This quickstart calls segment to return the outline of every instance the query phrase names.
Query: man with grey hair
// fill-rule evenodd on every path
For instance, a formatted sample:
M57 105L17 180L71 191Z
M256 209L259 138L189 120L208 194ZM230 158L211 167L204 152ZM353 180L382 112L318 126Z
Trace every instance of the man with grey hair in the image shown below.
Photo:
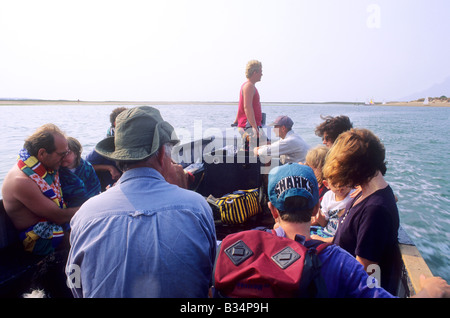
M211 276L216 250L216 237L212 212L205 199L195 192L183 189L175 184L180 172L171 160L171 147L178 142L172 126L163 119L157 109L145 105L122 112L117 118L115 136L103 140L97 144L96 151L107 158L118 162L124 173L115 186L103 193L87 201L81 208L71 223L71 248L66 268L69 284L75 297L112 297L116 298L149 297L181 298L186 297L207 297L211 281Z

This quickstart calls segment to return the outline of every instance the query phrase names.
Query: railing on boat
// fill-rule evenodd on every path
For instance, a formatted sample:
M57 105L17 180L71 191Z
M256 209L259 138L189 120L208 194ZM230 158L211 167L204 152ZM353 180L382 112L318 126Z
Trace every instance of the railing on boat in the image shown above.
M420 276L423 275L426 277L433 277L432 273L416 246L406 232L403 227L400 227L398 239L403 265L403 273L399 289L399 297L409 297L414 295L421 290L420 280Z

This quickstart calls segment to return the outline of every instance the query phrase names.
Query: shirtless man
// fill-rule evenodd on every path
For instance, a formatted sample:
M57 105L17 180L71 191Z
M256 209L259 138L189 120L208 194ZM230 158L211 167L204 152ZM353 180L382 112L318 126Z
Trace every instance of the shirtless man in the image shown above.
M2 189L3 202L6 212L16 228L27 236L29 232L30 228L43 221L52 224L60 225L69 222L79 208L63 208L61 193L56 189L60 189L59 180L56 172L53 188L56 193L54 200L46 196L36 182L19 167L19 164L15 164L5 177ZM25 141L24 148L21 153L25 152L30 156L34 156L38 162L35 167L40 163L47 173L51 175L58 170L64 157L69 153L68 143L62 131L56 126L52 124L47 124L39 128L36 132ZM33 251L33 247L28 250Z

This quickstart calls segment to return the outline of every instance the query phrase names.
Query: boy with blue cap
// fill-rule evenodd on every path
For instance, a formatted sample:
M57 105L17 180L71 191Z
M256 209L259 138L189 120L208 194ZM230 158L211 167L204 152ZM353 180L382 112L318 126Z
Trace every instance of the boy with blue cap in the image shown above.
M238 233L240 240L234 244L225 238L222 244L227 243L220 250L228 254L234 264L228 272L223 271L224 266L216 264L215 271L216 290L218 294L227 296L226 289L236 291L237 287L242 287L240 291L241 295L243 288L247 288L248 293L240 297L259 297L255 289L268 284L256 284L264 277L270 277L265 281L272 282L283 276L271 272L271 258L274 262L279 252L273 256L268 255L272 252L263 252L269 257L249 256L261 253L259 246L270 246L267 242L273 240L275 236L284 241L287 247L289 240L294 240L308 248L314 245L314 240L311 240L310 233L311 216L319 211L318 186L313 170L305 165L293 163L273 168L268 177L268 184L269 208L275 221L274 230L265 230L266 236L261 236L266 241L256 242L246 241L246 236L254 238L254 230ZM318 255L320 270L325 286L326 292L320 294L321 297L338 298L372 298L377 297L390 298L395 297L379 286L378 282L375 280L377 273L368 275L361 264L351 255L336 245L327 245ZM424 282L423 290L415 296L430 297L436 292L431 281ZM224 277L230 280L235 273L236 281L235 286L230 287L217 281ZM247 271L255 280L253 284L242 284L244 280L252 282L244 276L245 272L242 268L251 268ZM272 294L273 297L287 297L281 294L284 290L279 290L279 294ZM288 271L294 262L290 263L282 269ZM247 245L254 246L251 252ZM303 271L302 275L309 275ZM261 263L261 259L267 260Z
M268 186L269 208L276 223L274 227L277 236L293 239L306 245L311 241L310 232L311 216L316 214L320 208L318 184L312 169L308 166L294 163L276 167L270 172ZM376 284L352 256L340 248L334 245L329 245L318 256L321 263L321 271L327 290L327 297L394 297L382 288L375 288Z

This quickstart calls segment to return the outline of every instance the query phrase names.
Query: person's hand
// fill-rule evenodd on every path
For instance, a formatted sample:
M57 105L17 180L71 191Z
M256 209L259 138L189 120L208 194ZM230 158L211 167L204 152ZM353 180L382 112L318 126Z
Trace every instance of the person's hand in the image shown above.
M178 186L185 189L189 189L188 188L189 173L185 172L182 166L173 162L172 163L170 171L165 178L167 182Z
M255 157L258 156L258 151L259 147L255 147L253 150L254 155Z
M260 137L260 132L258 128L254 128L253 126L252 130L253 134L251 135L254 137Z
M418 298L450 298L450 287L445 280L440 277L432 277L426 278L423 274L420 277L420 284L422 289L415 296Z
M109 171L113 180L118 180L120 178L121 174L121 173L118 169L111 165L108 168Z

